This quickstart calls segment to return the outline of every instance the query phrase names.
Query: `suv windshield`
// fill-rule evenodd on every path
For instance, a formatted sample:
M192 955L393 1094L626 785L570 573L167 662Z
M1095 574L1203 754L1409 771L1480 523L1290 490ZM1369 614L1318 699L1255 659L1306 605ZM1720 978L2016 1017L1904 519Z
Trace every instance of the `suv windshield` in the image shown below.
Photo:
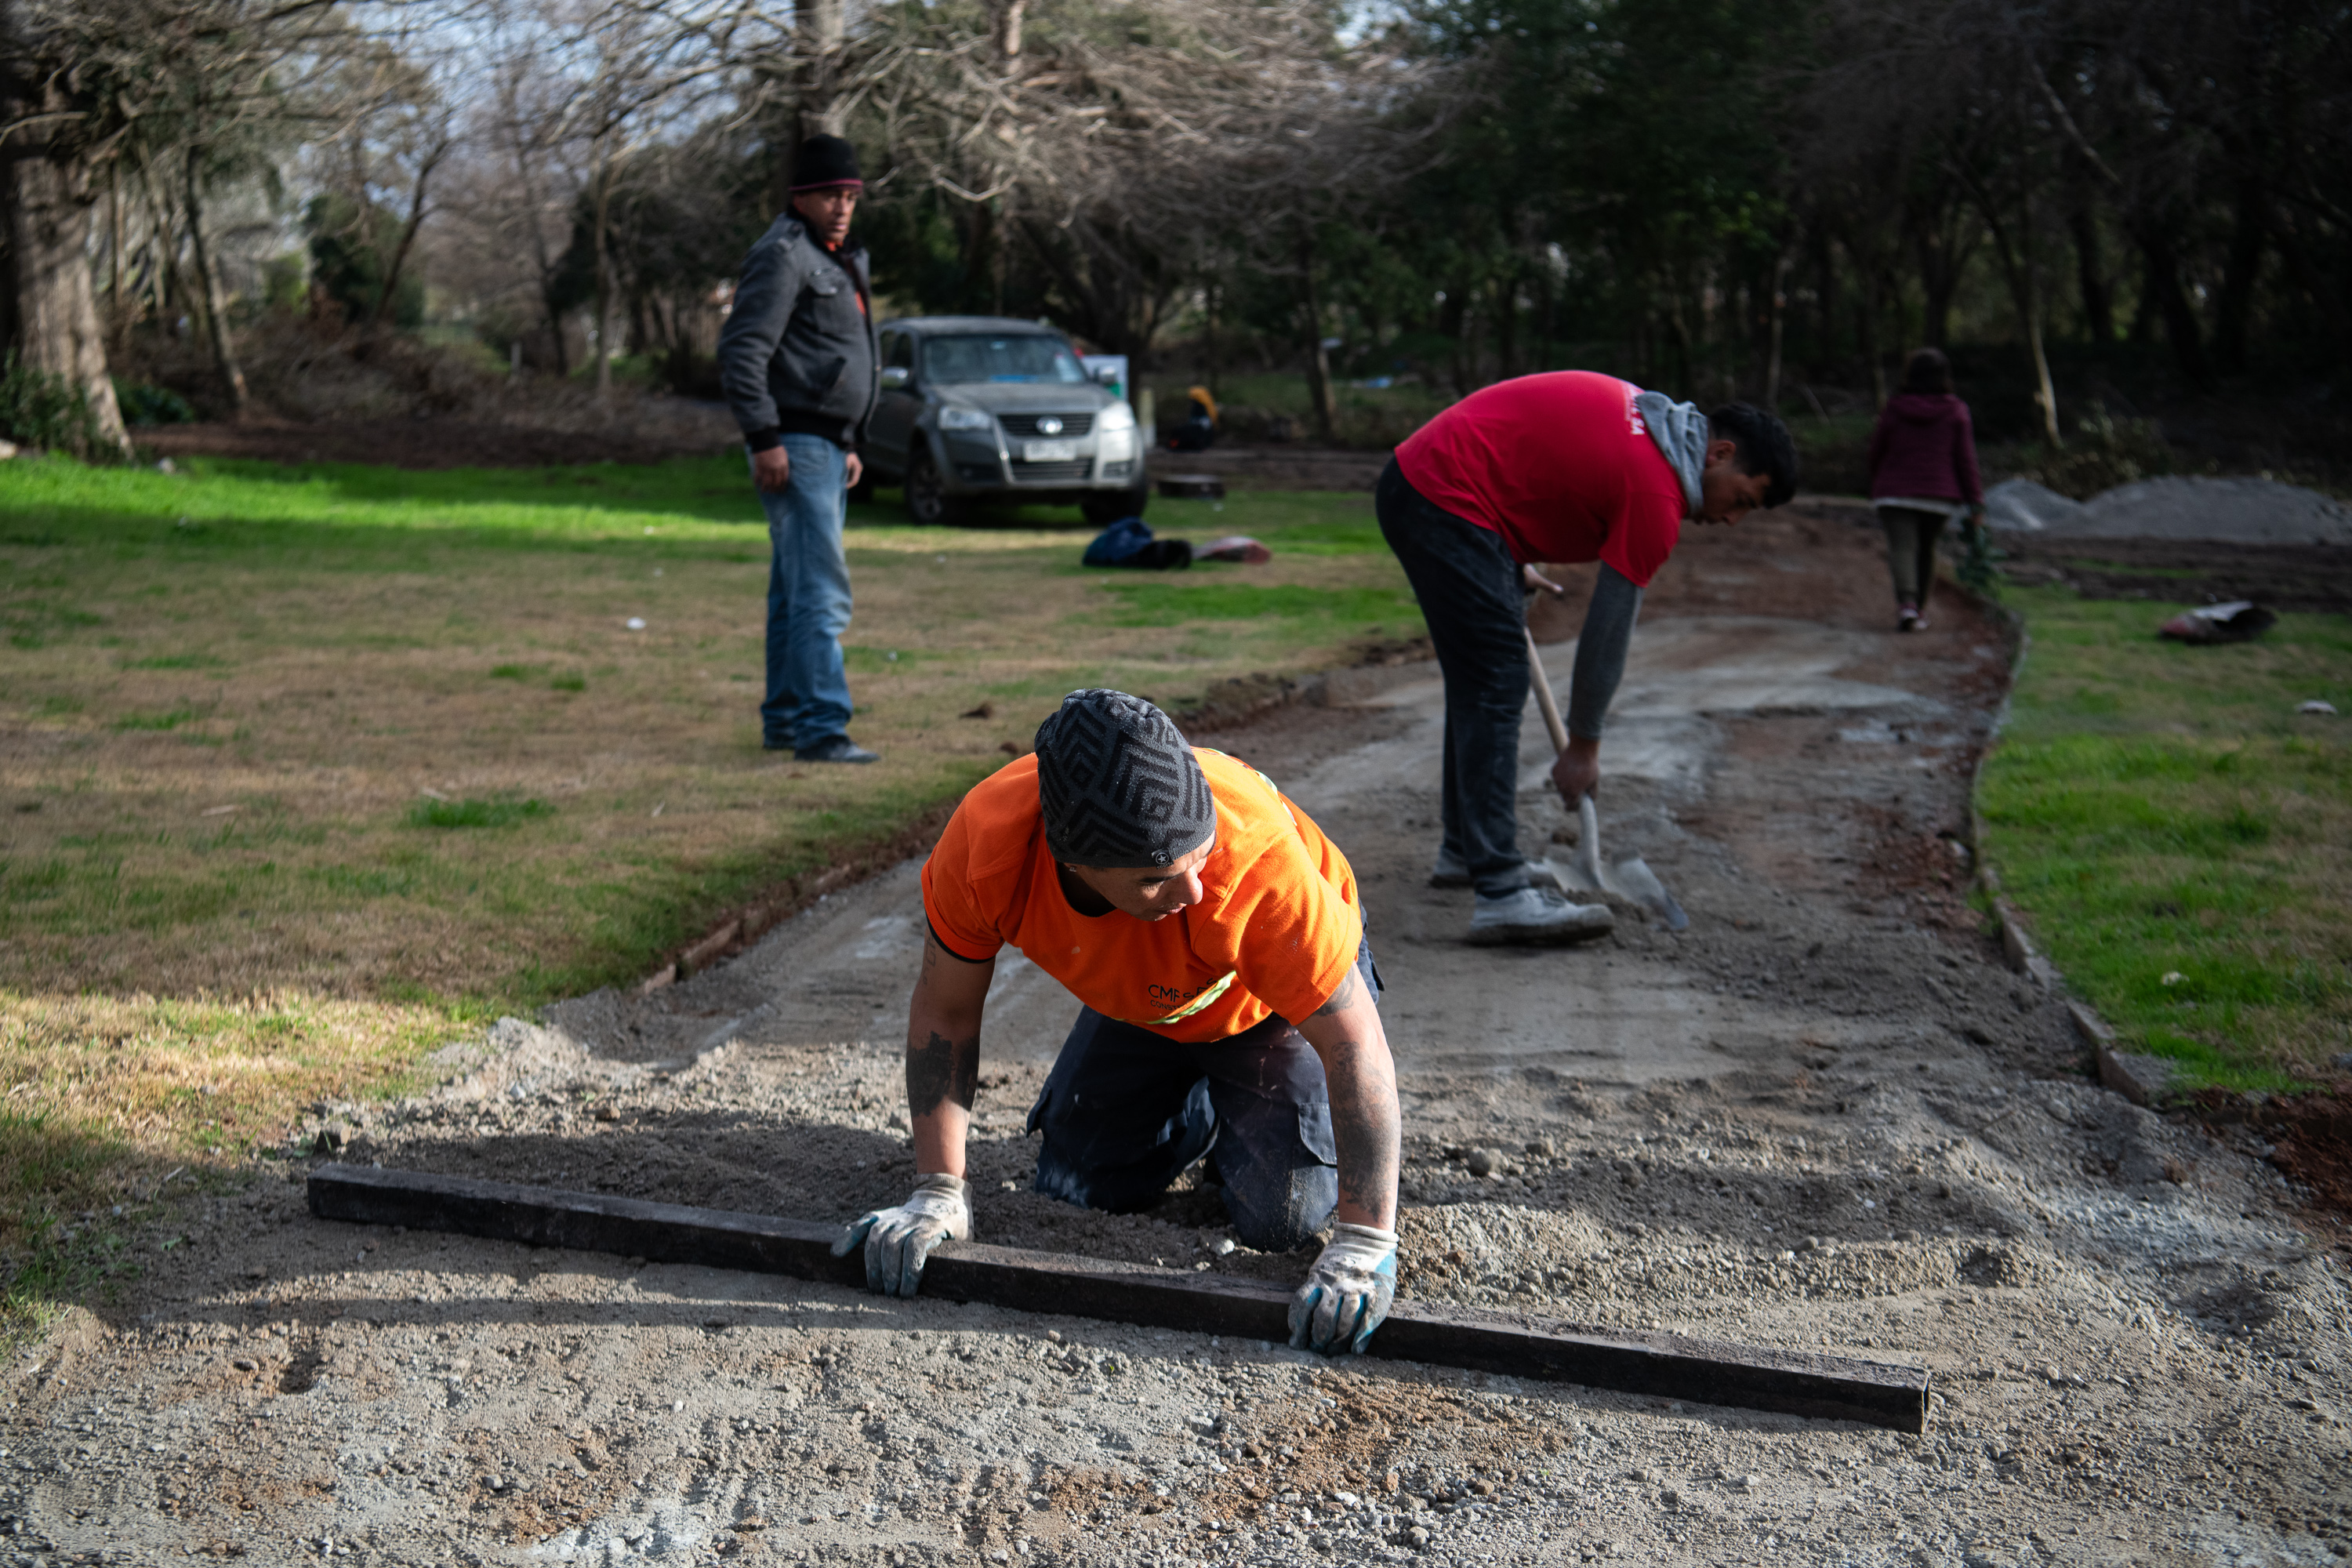
M937 337L927 340L924 352L928 378L940 384L989 383L1036 383L1081 384L1087 379L1076 358L1064 340L1041 334Z

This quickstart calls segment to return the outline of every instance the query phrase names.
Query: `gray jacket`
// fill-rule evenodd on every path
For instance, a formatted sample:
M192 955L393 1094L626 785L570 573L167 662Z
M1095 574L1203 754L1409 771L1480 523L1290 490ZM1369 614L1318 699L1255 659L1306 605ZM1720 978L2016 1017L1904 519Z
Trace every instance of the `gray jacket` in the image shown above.
M728 402L751 451L773 447L782 433L817 434L850 448L859 442L877 393L878 342L869 310L861 307L861 295L871 300L867 257L862 247L830 256L811 237L796 214L781 215L747 256L718 346L719 369Z

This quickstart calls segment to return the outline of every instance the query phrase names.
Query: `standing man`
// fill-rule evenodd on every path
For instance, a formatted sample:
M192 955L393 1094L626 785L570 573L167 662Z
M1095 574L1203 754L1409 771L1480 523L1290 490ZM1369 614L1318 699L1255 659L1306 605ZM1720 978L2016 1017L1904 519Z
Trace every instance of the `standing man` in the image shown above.
M983 1009L999 952L1013 946L1075 994L1082 1008L1028 1120L1043 1135L1035 1190L1110 1213L1145 1209L1193 1162L1209 1157L1240 1240L1261 1250L1292 1250L1338 1221L1290 1306L1292 1343L1330 1352L1361 1349L1391 1308L1394 1289L1400 1112L1356 880L1339 850L1262 774L1219 752L1192 748L1156 706L1114 690L1075 691L1038 730L1034 755L1010 763L966 795L921 873L928 931L910 1007L906 1069L919 1184L904 1205L865 1215L835 1245L838 1256L863 1243L871 1288L911 1297L933 1247L972 1235L964 1165Z
M862 185L855 148L843 138L822 134L804 141L796 155L790 205L748 255L717 350L722 384L750 452L752 476L769 521L772 552L766 637L766 694L761 709L764 747L792 750L795 761L864 763L877 760L846 734L852 706L839 639L850 622L851 593L843 539L847 493L863 474L857 446L876 398L877 353L866 252L847 243Z
M1443 837L1431 881L1476 889L1469 940L1485 944L1585 941L1611 929L1607 908L1570 903L1551 878L1519 854L1515 827L1518 737L1529 681L1522 594L1528 587L1561 592L1532 569L1539 562L1601 563L1576 654L1566 726L1571 738L1550 776L1571 807L1599 785L1599 742L1645 588L1677 543L1682 521L1734 524L1753 508L1780 506L1793 493L1798 468L1791 437L1777 417L1744 404L1729 404L1711 415L1601 374L1561 371L1489 385L1439 414L1399 447L1376 487L1376 514L1417 595L1444 679L1446 706L1442 790Z

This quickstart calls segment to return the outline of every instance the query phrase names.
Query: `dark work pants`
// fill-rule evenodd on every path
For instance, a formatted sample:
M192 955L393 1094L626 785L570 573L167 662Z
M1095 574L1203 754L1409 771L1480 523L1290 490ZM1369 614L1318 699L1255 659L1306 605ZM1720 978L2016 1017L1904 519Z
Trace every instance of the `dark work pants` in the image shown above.
M1427 626L1445 688L1445 721L1442 783L1444 847L1461 858L1479 895L1498 898L1528 885L1528 866L1517 848L1516 814L1519 732L1530 683L1520 571L1499 535L1444 510L1415 491L1392 458L1375 487L1376 512L1382 532L1407 574Z
M1237 1238L1259 1251L1286 1251L1299 1247L1323 1228L1337 1205L1337 1160L1326 1079L1320 1059L1295 1026L1276 1016L1222 1041L1188 1045L1083 1007L1031 1112L1027 1128L1045 1133L1034 1185L1038 1193L1111 1213L1137 1212L1156 1204L1175 1178L1204 1155L1212 1160ZM1367 944L1359 950L1358 972L1378 999L1379 980Z
M1936 578L1937 543L1949 518L1945 512L1881 505L1876 510L1887 540L1890 574L1898 605L1908 605L1926 609Z

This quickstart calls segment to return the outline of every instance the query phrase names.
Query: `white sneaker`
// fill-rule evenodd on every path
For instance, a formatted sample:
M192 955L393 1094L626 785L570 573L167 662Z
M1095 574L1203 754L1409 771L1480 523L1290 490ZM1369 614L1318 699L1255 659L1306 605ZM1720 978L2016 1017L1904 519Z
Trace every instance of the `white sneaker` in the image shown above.
M1613 930L1614 915L1606 905L1574 905L1554 888L1528 887L1499 898L1477 897L1467 941L1478 945L1567 943L1588 941L1607 935Z

